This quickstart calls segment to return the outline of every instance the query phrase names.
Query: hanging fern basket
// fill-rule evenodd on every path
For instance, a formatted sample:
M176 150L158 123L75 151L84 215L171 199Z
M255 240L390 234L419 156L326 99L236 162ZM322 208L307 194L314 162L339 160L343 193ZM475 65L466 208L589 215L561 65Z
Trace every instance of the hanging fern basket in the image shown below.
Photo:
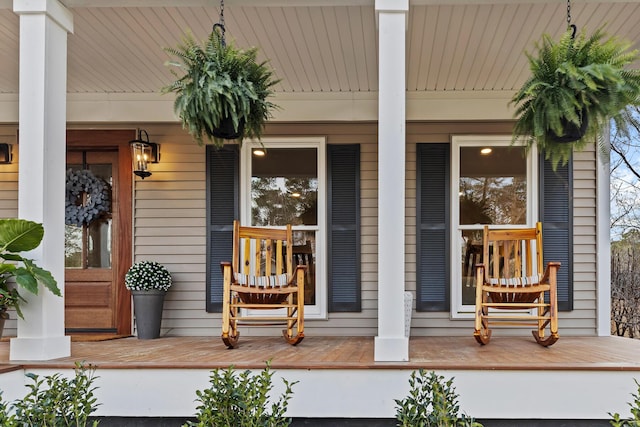
M563 118L561 121L563 132L559 135L555 133L551 128L547 134L549 139L557 143L569 143L578 141L584 137L587 131L589 123L588 114L587 110L583 108L579 115L580 125Z
M225 117L221 122L219 126L211 129L211 134L215 138L230 140L240 139L244 132L245 122L244 118L240 119L237 128L234 126L233 119L229 117Z
M278 107L267 99L273 94L273 86L279 82L266 61L257 62L257 48L241 50L224 40L224 27L220 24L215 24L207 39L200 44L190 32L186 32L181 44L174 48L166 48L165 51L177 59L166 63L171 68L176 80L162 89L163 93L175 93L174 111L181 119L183 126L201 146L207 141L220 148L228 139L241 141L245 138L260 139L266 121L272 116L272 111Z
M530 148L535 145L554 166L567 163L574 149L580 150L597 141L613 119L617 129L623 130L629 127L629 115L626 108L640 105L640 70L630 67L640 56L637 50L630 50L632 43L613 37L607 37L603 30L599 29L589 36L583 31L576 35L573 28L569 28L557 41L545 34L537 48L537 55L527 54L532 74L510 101L515 107L516 122L513 133L513 142L522 140Z

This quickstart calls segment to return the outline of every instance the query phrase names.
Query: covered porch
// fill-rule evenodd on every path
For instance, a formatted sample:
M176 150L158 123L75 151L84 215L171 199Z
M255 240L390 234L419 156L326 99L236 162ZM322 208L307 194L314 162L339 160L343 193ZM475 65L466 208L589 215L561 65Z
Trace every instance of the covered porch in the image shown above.
M636 391L634 380L640 376L640 341L617 337L562 337L552 348L543 348L525 333L518 337L496 336L488 346L479 346L472 337L411 337L410 342L410 362L379 362L374 360L374 337L329 337L309 336L298 346L288 346L278 337L244 337L238 349L228 351L218 337L169 337L153 340L139 340L134 337L100 341L71 342L71 356L47 361L9 361L9 342L0 341L0 381L3 385L5 400L24 395L24 371L45 375L73 370L76 360L97 366L97 395L101 404L96 415L124 417L189 417L195 413L195 390L208 387L209 370L233 366L238 369L262 370L269 359L274 371L274 394L281 393L280 376L290 381L297 381L288 414L296 418L395 418L395 399L401 399L408 394L408 379L411 371L421 369L432 370L448 378L453 377L462 412L479 419L538 419L593 420L608 420L610 411L628 415L628 403Z
M326 314L326 330L346 330L348 334L377 335L368 355L376 360L409 360L409 346L403 334L402 292L415 290L415 144L448 142L452 134L507 134L509 129L490 126L500 120L504 126L513 117L507 102L527 74L526 57L520 53L543 33L560 34L566 27L566 4L547 0L508 2L494 0L476 1L419 0L413 1L357 0L342 2L326 0L301 0L288 3L249 0L228 2L228 29L242 46L260 45L283 80L274 98L282 108L270 124L270 135L315 136L335 132L336 124L353 126L341 134L330 135L329 143L355 143L363 146L362 245L362 310L353 314ZM20 130L19 158L30 159L30 168L12 166L5 214L44 222L48 237L36 259L62 282L66 278L62 251L65 133L68 126L91 128L128 128L157 126L151 134L162 139L164 157L153 180L133 182L133 190L121 194L138 202L123 246L132 247L134 260L149 257L170 263L179 275L170 320L178 335L204 335L217 313L203 313L205 265L205 165L184 134L161 133L162 124L176 122L171 98L160 96L159 90L169 79L163 46L173 46L187 26L202 37L219 17L219 6L208 1L48 1L35 4L21 0L0 0L0 26L9 36L2 46L8 60L3 62L0 83L0 123L8 125L7 140L17 145L17 126ZM576 335L605 335L609 333L607 188L606 169L588 158L577 167L589 187L576 198L577 239L579 258L576 262L576 307L568 317ZM28 323L18 319L11 359L54 359L74 353L64 332L64 300L45 296L29 302ZM591 29L609 21L612 33L637 41L638 0L630 1L589 1L574 8L574 22ZM446 304L437 312L421 312L417 327L455 335L465 322L449 318L450 307ZM192 238L184 253L163 253L177 235ZM182 204L185 189L191 192L189 215ZM332 122L331 129L296 126ZM428 131L412 134L414 126L432 126ZM358 134L370 122L374 130ZM45 30L56 34L45 42ZM30 43L47 49L32 49ZM33 155L47 152L56 156Z

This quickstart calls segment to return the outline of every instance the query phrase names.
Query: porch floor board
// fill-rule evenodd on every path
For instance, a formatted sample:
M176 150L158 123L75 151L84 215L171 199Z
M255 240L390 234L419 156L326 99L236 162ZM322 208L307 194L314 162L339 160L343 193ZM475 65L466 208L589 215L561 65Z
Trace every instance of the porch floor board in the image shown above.
M167 337L151 340L142 340L132 337L94 342L71 342L71 357L45 361L9 361L9 341L0 341L0 372L20 366L29 369L43 368L62 369L72 368L76 360L92 364L102 369L206 369L225 368L232 365L239 369L262 369L269 359L274 369L413 369L424 368L430 370L559 370L640 371L640 340L617 337L562 337L553 347L545 348L537 345L532 337L494 337L487 346L479 346L472 337L411 337L410 342L410 362L374 362L374 337L325 337L309 336L297 346L290 346L280 337L240 337L239 348L229 351L218 337Z

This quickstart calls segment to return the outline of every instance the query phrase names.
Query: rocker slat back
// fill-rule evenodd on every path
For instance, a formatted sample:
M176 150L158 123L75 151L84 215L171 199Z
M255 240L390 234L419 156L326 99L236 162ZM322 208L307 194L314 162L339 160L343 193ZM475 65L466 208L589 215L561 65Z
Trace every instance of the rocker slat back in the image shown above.
M240 226L238 221L234 221L233 261L232 262L234 271L247 275L268 276L286 273L291 275L293 262L292 251L284 249L292 247L292 230L290 224L284 229L265 229L257 227Z
M494 278L504 278L508 279L543 273L542 240L541 224L537 223L535 228L504 230L490 230L488 226L484 227L483 263L485 267L485 279ZM535 253L535 261L532 259Z

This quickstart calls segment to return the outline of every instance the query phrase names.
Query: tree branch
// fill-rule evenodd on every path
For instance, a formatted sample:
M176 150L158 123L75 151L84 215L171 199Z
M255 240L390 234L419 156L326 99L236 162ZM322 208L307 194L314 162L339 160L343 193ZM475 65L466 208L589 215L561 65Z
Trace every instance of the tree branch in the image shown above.
M615 153L619 155L631 173L637 177L639 179L640 179L640 175L630 163L627 159L625 154L620 150L613 144L611 144L611 148Z

